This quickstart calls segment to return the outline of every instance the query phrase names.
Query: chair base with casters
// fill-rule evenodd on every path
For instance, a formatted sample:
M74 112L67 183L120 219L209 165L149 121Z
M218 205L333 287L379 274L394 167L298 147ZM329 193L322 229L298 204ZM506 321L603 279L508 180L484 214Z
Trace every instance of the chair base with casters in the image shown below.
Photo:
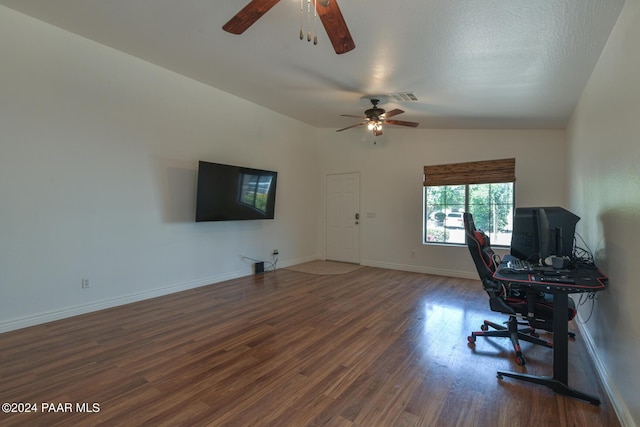
M519 340L525 341L551 348L553 347L551 343L544 340L540 339L534 328L528 327L529 328L518 329L518 325L527 323L519 322L515 316L511 316L506 327L487 320L480 326L481 331L473 332L468 337L468 343L474 344L477 336L488 337L497 337L510 338L515 352L515 360L518 365L526 365L526 360L522 353ZM490 332L489 328L496 329Z
M484 287L490 295L490 305L493 311L509 314L509 319L505 326L486 320L480 326L481 331L472 332L467 339L470 344L475 344L477 336L510 338L514 349L516 363L521 366L526 364L519 342L521 340L553 349L553 343L540 339L536 329L552 332L552 325L548 320L528 318L526 314L534 311L545 316L546 311L553 309L549 301L551 296L547 294L525 293L515 290L502 290L511 294L506 300L495 294L492 287ZM575 303L569 299L568 304L567 321L571 320L575 315ZM568 332L569 337L575 338L574 332ZM519 324L526 327L519 329Z

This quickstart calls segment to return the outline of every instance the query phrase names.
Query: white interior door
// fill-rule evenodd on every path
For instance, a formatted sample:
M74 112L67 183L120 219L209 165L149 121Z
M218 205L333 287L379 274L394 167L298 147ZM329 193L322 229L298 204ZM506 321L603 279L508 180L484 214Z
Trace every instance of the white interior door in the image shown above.
M344 174L334 174L326 176L326 259L331 260L360 264L360 239L359 230L360 216L359 212L360 196L360 173L346 173Z

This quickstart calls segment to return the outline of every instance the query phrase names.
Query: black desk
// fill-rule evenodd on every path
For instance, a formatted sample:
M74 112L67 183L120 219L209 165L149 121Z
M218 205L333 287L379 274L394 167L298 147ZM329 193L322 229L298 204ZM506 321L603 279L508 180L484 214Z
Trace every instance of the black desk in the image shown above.
M518 287L553 294L554 305L553 322L553 377L548 377L519 373L498 371L497 378L510 377L546 386L558 393L587 401L595 405L600 405L600 400L596 397L571 388L568 384L568 323L567 319L568 305L568 293L584 293L595 292L605 289L607 285L607 278L595 266L580 266L570 272L570 276L574 283L561 283L541 282L539 273L525 274L501 274L500 271L511 257L507 255L494 274L494 278L499 282L510 283Z

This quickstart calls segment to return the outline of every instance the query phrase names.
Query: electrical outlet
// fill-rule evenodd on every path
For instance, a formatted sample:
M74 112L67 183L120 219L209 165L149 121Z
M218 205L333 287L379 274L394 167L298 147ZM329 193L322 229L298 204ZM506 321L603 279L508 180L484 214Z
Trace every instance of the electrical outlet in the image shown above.
M85 289L90 287L89 279L87 278L82 278L81 285L82 288Z
M278 255L279 253L278 249L274 249L272 253L274 256Z

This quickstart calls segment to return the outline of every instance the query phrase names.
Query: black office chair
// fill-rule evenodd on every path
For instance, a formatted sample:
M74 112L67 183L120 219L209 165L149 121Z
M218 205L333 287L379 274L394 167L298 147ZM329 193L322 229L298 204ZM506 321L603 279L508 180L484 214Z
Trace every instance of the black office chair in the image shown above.
M486 320L481 327L481 331L473 332L468 338L469 344L474 344L477 336L494 337L507 337L511 339L516 356L515 360L518 365L522 365L526 363L519 344L519 339L551 348L552 344L539 338L536 329L541 329L552 332L553 306L552 295L522 290L516 287L506 286L496 281L493 276L500 261L498 257L491 248L489 237L483 232L476 229L472 215L465 212L463 218L467 244L479 275L484 289L489 295L490 310L509 315L506 327ZM569 297L568 321L572 320L576 314L575 304ZM518 325L525 325L528 327L519 329ZM489 332L489 327L496 329ZM518 318L525 320L519 322Z

